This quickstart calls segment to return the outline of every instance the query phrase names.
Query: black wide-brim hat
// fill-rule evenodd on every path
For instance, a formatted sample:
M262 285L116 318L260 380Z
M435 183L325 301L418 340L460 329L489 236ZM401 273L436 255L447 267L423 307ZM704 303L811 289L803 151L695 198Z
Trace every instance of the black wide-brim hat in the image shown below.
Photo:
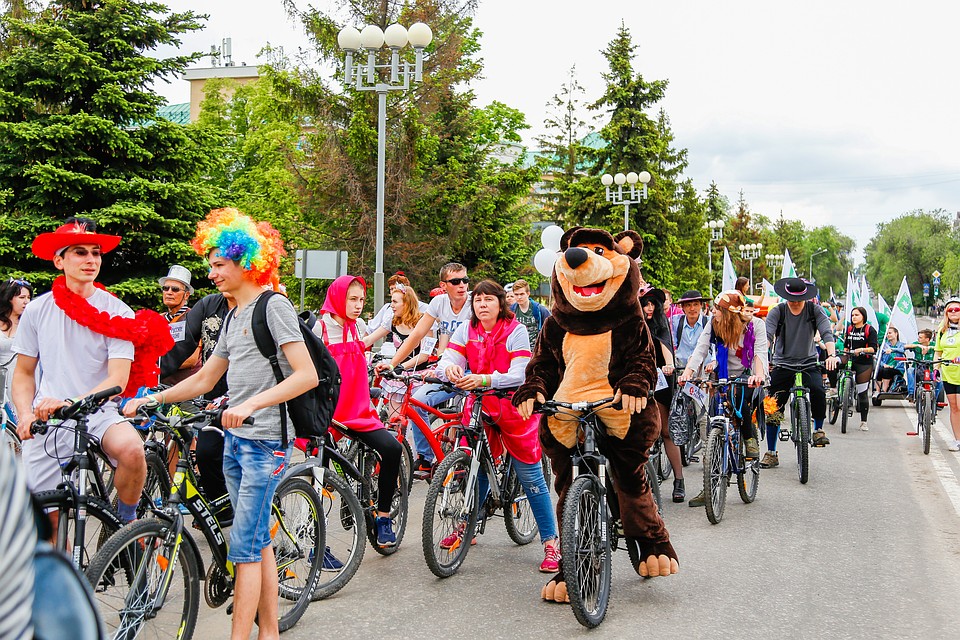
M783 278L774 283L774 290L780 297L790 301L803 301L810 300L817 297L819 292L815 285L800 278Z
M681 304L687 302L708 302L711 300L708 298L703 296L699 291L695 290L690 290L685 292L681 298L677 300L677 304Z
M639 291L638 297L641 301L646 298L652 298L658 300L662 307L666 301L666 296L662 289L656 288L652 286L647 286Z

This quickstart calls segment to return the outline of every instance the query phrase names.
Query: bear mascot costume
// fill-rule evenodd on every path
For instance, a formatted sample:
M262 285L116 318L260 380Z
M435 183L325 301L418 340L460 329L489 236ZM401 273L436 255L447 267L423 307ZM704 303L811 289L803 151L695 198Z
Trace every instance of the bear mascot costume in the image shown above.
M622 231L615 238L605 230L576 227L564 233L552 277L553 313L544 323L532 357L527 366L525 382L513 396L513 402L526 417L534 411L535 401L592 402L613 396L621 398L622 409L611 407L598 412L607 436L598 440L599 449L609 462L628 552L634 569L643 577L665 576L678 572L679 562L657 508L645 470L649 450L660 433L659 414L654 402L646 402L658 379L652 340L637 299L642 277L636 260L642 253L642 238L634 231ZM557 506L558 522L563 522L563 505L572 480L572 454L579 441L575 421L542 416L539 429L540 441L552 464L559 500ZM543 600L569 602L562 570L541 590Z

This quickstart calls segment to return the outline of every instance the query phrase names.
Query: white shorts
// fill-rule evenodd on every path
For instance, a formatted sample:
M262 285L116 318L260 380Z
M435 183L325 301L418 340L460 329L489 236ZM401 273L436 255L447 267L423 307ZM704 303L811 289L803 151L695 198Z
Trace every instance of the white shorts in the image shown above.
M51 427L45 436L37 436L23 443L22 457L26 471L27 488L34 493L55 489L64 479L60 465L69 462L73 454L75 432L69 428ZM98 440L102 439L107 430L113 425L123 421L115 402L108 402L100 411L88 417L87 426L88 432ZM65 421L64 426L73 426L75 421ZM111 463L116 467L116 460L110 459Z

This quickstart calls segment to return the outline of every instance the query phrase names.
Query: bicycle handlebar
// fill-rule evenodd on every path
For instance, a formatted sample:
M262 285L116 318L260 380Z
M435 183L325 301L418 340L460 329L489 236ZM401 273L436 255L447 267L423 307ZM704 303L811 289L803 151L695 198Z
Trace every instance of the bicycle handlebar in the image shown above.
M69 406L56 409L47 420L69 420L81 415L88 415L93 413L101 407L106 401L122 392L122 387L115 386L94 393L74 402ZM30 427L31 434L38 435L45 435L49 427L48 421L36 420Z

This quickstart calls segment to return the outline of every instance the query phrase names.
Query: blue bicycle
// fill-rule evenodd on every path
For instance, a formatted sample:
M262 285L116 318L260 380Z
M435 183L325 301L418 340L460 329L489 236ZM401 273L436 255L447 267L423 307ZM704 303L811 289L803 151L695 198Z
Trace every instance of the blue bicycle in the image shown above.
M713 525L719 523L724 515L727 487L732 476L736 474L739 493L743 503L752 503L755 499L759 483L760 468L758 459L747 459L745 445L739 429L740 422L753 411L754 405L748 398L753 395L746 379L722 379L717 382L711 405L709 425L703 457L703 473L705 508L708 519ZM758 432L763 434L764 428L762 410L758 412ZM742 392L738 394L733 393L734 387L742 387Z

